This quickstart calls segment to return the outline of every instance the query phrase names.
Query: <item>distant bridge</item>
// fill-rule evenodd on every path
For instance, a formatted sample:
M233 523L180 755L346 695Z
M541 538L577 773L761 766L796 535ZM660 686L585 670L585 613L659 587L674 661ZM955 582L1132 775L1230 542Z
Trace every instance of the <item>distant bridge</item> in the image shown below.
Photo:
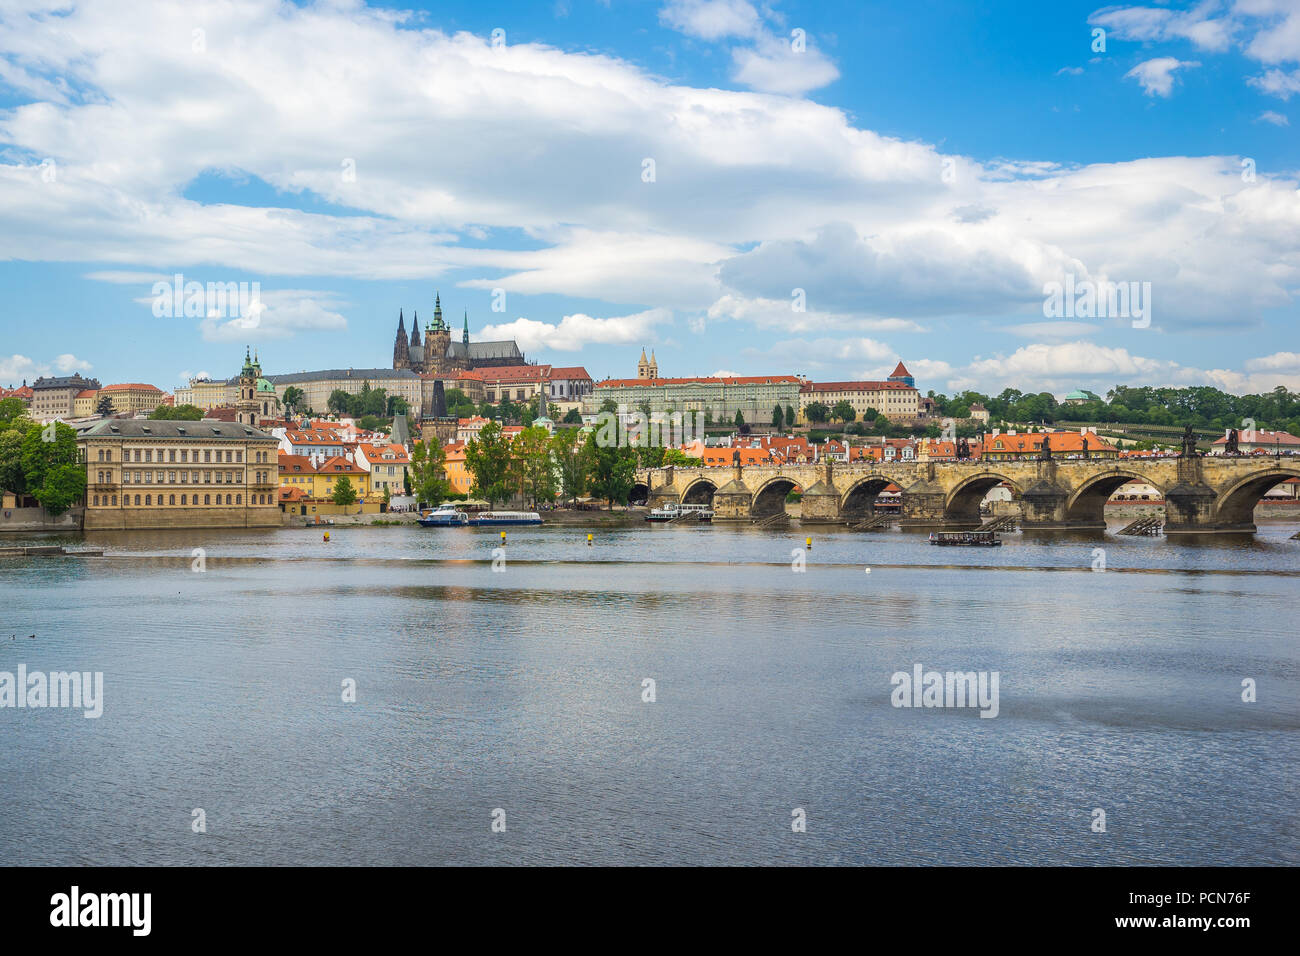
M1165 533L1254 532L1253 511L1265 491L1290 477L1300 477L1300 458L1247 456L1138 459L1065 459L1005 461L841 462L826 461L816 464L658 468L638 470L634 496L644 495L654 507L669 501L712 503L716 521L748 521L782 513L788 492L802 490L802 523L844 523L870 517L876 497L891 482L902 489L900 524L906 527L968 527L980 524L979 505L991 488L1005 481L1023 510L1022 527L1049 529L1105 528L1103 505L1115 490L1129 481L1144 481L1163 493L1166 510Z

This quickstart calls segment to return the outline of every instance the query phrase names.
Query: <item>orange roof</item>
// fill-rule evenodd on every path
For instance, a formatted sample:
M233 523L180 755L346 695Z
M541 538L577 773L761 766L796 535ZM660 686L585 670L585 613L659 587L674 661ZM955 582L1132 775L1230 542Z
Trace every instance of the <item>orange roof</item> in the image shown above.
M545 381L549 375L550 365L525 365L520 366L485 367L476 370L484 382L522 382Z
M325 460L317 470L321 474L365 474L364 470L349 458L341 456L334 456Z
M647 387L684 384L729 385L801 383L798 377L790 375L775 375L774 376L720 377L657 378L653 379L609 379L595 384L597 388L620 387L632 386L637 387Z
M299 486L285 486L279 488L279 500L282 502L299 500L306 497L306 491Z
M1009 435L986 436L984 451L990 454L1014 452L1018 453L1041 450L1044 438L1050 439L1050 446L1053 453L1082 453L1084 437L1088 439L1088 449L1089 453L1115 451L1114 447L1095 434L1090 433L1085 436L1077 432L1044 432Z
M92 389L86 389L86 390L79 391L75 398L93 398L96 394L96 390Z
M900 361L891 375L895 376L910 376L910 374L901 361Z
M772 455L768 450L759 448L718 447L720 448L706 448L700 453L692 455L702 459L703 464L707 466L728 465L733 464L738 453L742 465L755 465L773 463Z
M139 383L121 383L104 386L100 391L114 391L141 390L155 392L161 392L161 389L149 384Z
M279 470L282 474L287 472L298 473L314 473L316 470L309 457L281 452L278 455Z
M839 382L807 383L801 388L801 392L840 391L861 391L902 390L917 391L914 387L901 382L877 381L847 381Z
M362 443L357 446L370 463L409 464L410 459L408 454L403 446L394 444L379 445Z
M549 377L551 379L567 379L590 380L590 375L584 367L551 367Z
M1253 438L1248 440L1243 432L1239 430L1239 442L1249 444L1300 445L1300 438L1283 431L1272 431L1257 429ZM1215 440L1212 444L1217 445L1226 444L1226 435Z

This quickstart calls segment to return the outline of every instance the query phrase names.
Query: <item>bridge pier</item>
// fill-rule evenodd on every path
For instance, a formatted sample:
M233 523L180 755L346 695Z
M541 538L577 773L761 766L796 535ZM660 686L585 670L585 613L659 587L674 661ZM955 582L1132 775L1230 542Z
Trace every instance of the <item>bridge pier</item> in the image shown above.
M753 493L743 481L741 477L742 470L741 466L735 466L732 480L716 490L713 497L714 522L739 522L747 523L752 521Z
M833 479L832 462L827 460L818 481L802 492L800 518L801 524L826 524L841 523L843 519L840 512L841 494L835 485Z

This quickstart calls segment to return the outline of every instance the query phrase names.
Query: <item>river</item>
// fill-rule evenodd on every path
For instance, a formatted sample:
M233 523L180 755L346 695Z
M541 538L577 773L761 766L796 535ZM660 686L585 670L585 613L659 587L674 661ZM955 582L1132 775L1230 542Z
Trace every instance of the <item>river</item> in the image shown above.
M1263 525L1255 537L1129 538L1091 534L1007 534L1000 549L929 548L923 534L829 530L780 529L663 526L597 530L590 546L581 527L512 528L494 563L498 531L404 527L313 529L99 533L63 542L106 549L104 558L0 558L6 622L0 635L0 670L103 672L103 716L86 720L79 709L0 708L0 850L9 864L1298 864L1297 778L1300 755L1300 544L1291 525ZM891 674L924 670L998 673L998 709L894 707ZM1243 702L1243 681L1254 682L1256 700Z

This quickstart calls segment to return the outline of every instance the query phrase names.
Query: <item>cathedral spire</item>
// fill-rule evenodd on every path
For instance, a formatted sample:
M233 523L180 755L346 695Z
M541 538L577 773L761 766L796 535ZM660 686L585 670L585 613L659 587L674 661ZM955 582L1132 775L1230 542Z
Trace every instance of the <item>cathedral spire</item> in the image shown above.
M469 335L467 312L467 309L464 314L464 323L462 339L463 344L468 345L470 340Z
M443 320L440 302L440 295L436 290L435 295L435 304L434 317L432 325L433 329L441 330L445 328Z
M420 339L418 321L418 312L413 312L413 325L410 337L410 345L413 347L419 347L421 343Z
M410 363L410 357L408 343L404 327L404 314L399 308L399 324L396 334L393 356L393 369L400 369L408 368Z

